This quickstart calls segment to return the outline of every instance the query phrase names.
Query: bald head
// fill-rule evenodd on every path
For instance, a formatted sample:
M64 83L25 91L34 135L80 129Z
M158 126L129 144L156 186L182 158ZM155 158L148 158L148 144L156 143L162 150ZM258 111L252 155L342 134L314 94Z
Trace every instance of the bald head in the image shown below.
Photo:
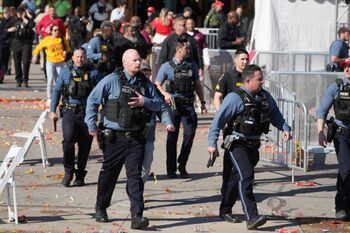
M140 71L141 61L141 59L139 53L134 49L129 49L125 51L122 57L123 66L128 73L129 75L133 76L138 72Z

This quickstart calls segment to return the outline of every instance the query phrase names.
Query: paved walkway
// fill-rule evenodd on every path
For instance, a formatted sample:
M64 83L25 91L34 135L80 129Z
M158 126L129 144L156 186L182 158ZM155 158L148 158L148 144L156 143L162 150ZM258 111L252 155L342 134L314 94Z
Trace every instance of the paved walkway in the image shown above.
M334 221L334 202L337 165L335 155L316 156L310 173L296 172L296 179L299 183L291 183L291 170L260 162L256 170L255 192L260 214L267 214L271 220L257 231L247 231L245 222L234 224L227 223L218 218L222 164L222 157L218 159L213 168L206 168L208 119L201 117L188 167L192 178L168 180L165 175L165 149L166 131L160 124L157 130L153 169L155 176L145 184L145 210L144 215L150 219L150 227L144 232L281 232L350 232L348 224ZM96 194L96 184L102 156L95 141L92 149L87 168L86 186L65 188L60 183L63 174L61 145L62 131L54 132L50 120L46 120L44 126L49 158L53 166L42 168L38 143L34 143L23 163L15 171L19 215L26 219L26 223L15 225L7 221L6 193L1 194L0 217L0 232L142 232L130 230L129 202L125 190L125 171L123 170L113 196L112 204L108 211L111 222L103 224L97 223L93 219ZM12 136L15 132L31 130L40 114L45 108L45 83L42 73L36 64L31 70L30 88L15 88L14 76L6 76L4 84L0 84L0 141L1 157L4 158L11 144L24 145L25 140ZM239 200L232 211L243 219L241 204ZM59 120L58 129L61 127Z

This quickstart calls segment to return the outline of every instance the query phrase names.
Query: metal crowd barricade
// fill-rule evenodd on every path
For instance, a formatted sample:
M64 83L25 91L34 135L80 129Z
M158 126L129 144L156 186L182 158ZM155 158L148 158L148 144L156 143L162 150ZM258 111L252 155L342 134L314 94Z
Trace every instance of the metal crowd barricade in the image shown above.
M301 148L308 148L308 140L309 126L307 112L304 104L295 100L297 95L279 83L271 80L266 80L265 82L264 89L268 91L274 98L277 102L280 110L286 120L287 124L291 126L293 131L293 138L287 143L283 142L280 131L274 127L272 127L269 133L263 136L260 149L260 159L264 161L288 167L292 169L292 182L294 182L294 173L295 169L307 171L309 163L304 161L309 161L308 156L308 151Z
M279 107L287 122L292 128L293 138L286 146L282 141L281 135L277 129L273 128L262 142L261 153L261 159L269 162L278 164L292 168L292 178L294 182L294 173L295 169L302 170L305 172L309 170L309 167L312 162L312 155L315 153L327 153L335 150L330 146L326 148L319 148L318 143L316 109L318 109L326 89L334 82L336 78L340 78L344 75L342 73L324 72L308 72L272 71L267 74L264 88L268 90L277 101ZM333 114L332 109L329 115Z
M289 52L271 51L257 51L254 57L251 61L251 63L256 64L260 66L266 66L268 71L325 71L325 70L329 57L327 52L292 52L294 51Z
M205 37L208 44L208 48L211 49L217 49L218 47L218 33L219 29L217 28L195 28L199 31L204 34Z

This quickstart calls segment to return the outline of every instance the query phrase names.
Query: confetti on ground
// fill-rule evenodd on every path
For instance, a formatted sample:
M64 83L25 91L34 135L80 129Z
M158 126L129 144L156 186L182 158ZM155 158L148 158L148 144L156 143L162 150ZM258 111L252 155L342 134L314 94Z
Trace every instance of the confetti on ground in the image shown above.
M43 177L46 179L59 180L63 179L64 175L64 173L62 172L57 174L51 175L47 175Z
M29 169L25 171L26 174L30 174L34 173L32 169Z
M165 192L170 193L172 193L172 190L168 188L165 188Z

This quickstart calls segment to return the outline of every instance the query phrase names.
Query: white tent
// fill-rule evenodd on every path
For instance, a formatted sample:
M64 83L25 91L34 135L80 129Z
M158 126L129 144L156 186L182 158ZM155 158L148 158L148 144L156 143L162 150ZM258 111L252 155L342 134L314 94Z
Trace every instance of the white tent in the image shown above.
M338 0L255 0L255 16L252 34L252 49L257 50L284 51L328 51L331 42L335 39L336 31L336 22L338 17L342 17L343 22L347 22L347 13L341 10L347 10L345 3L341 1L340 7L338 12Z

